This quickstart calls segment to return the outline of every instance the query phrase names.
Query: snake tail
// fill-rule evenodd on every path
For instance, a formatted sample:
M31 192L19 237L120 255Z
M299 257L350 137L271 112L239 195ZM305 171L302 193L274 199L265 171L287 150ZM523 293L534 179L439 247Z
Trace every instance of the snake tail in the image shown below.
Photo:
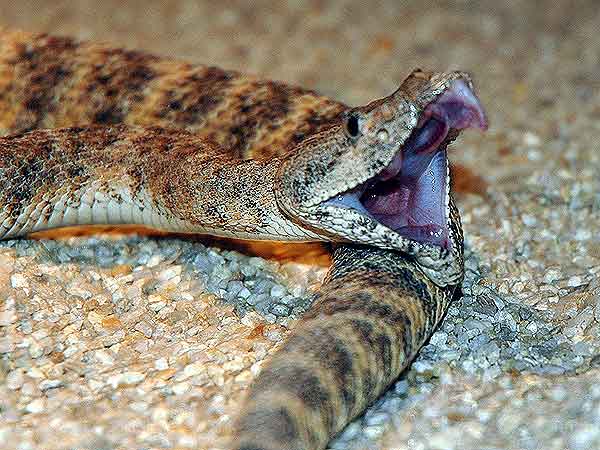
M250 388L246 403L237 423L233 446L237 450L294 450L323 449L332 437L380 396L408 365L439 323L451 300L454 288L440 289L395 252L352 246L339 246L334 253L334 265L316 297L312 309L292 332L288 339L262 370Z

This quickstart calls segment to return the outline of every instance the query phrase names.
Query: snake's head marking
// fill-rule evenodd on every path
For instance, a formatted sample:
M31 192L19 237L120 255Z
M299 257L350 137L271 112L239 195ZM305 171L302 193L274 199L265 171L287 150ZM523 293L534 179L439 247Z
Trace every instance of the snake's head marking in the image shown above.
M282 190L277 193L279 206L303 226L329 238L362 243L404 252L412 256L433 281L440 285L454 284L462 278L462 232L459 218L451 198L446 148L464 128L487 129L487 122L483 109L474 93L470 77L462 72L434 73L415 70L393 94L362 107L349 109L328 128L306 139L298 150L283 163L280 173Z

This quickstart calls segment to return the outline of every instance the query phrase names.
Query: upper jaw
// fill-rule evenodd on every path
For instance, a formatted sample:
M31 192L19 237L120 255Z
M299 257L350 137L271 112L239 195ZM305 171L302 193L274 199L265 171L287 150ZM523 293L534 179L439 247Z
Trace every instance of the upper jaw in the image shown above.
M487 118L481 103L465 80L461 79L457 79L452 82L448 88L437 98L426 107L421 116L417 128L421 127L424 122L431 117L438 119L447 123L449 128L460 130L468 128L477 128L482 130L486 130L488 126Z
M401 239L446 248L450 247L448 219L449 180L446 147L463 129L472 128L487 129L487 121L483 108L466 81L460 78L451 82L449 87L423 109L415 129L387 166L374 176L358 186L334 197L323 204L325 208L352 210L372 222L373 232L382 233L381 228L398 235ZM365 235L358 240L368 240Z

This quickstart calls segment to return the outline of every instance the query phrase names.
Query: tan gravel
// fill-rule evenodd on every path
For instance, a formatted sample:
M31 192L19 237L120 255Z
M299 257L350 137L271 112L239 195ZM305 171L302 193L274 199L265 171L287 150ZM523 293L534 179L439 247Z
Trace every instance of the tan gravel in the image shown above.
M413 368L386 396L333 443L332 448L420 449L600 449L600 282L600 190L598 142L600 138L600 10L595 1L434 2L429 0L360 2L344 1L243 2L34 1L0 1L0 25L68 34L246 71L301 84L356 105L391 92L412 67L459 68L472 71L492 123L487 135L465 134L453 152L464 192L459 198L469 248L464 298L457 303ZM99 236L54 241L15 241L0 245L0 441L6 449L77 449L220 448L244 391L264 360L280 343L306 304L306 295L323 274L323 266L270 262L182 238Z

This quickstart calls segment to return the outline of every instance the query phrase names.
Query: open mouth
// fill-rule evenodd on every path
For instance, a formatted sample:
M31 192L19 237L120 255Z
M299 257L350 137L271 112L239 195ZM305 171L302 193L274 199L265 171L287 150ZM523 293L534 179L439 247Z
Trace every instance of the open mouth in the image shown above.
M421 115L418 125L404 145L396 154L390 164L374 177L354 188L330 200L330 204L351 208L374 219L381 224L410 240L448 247L448 186L449 182L446 146L458 136L460 130L471 127L483 129L487 129L487 123L483 109L478 99L463 80L455 80L449 88L434 101L427 106Z

